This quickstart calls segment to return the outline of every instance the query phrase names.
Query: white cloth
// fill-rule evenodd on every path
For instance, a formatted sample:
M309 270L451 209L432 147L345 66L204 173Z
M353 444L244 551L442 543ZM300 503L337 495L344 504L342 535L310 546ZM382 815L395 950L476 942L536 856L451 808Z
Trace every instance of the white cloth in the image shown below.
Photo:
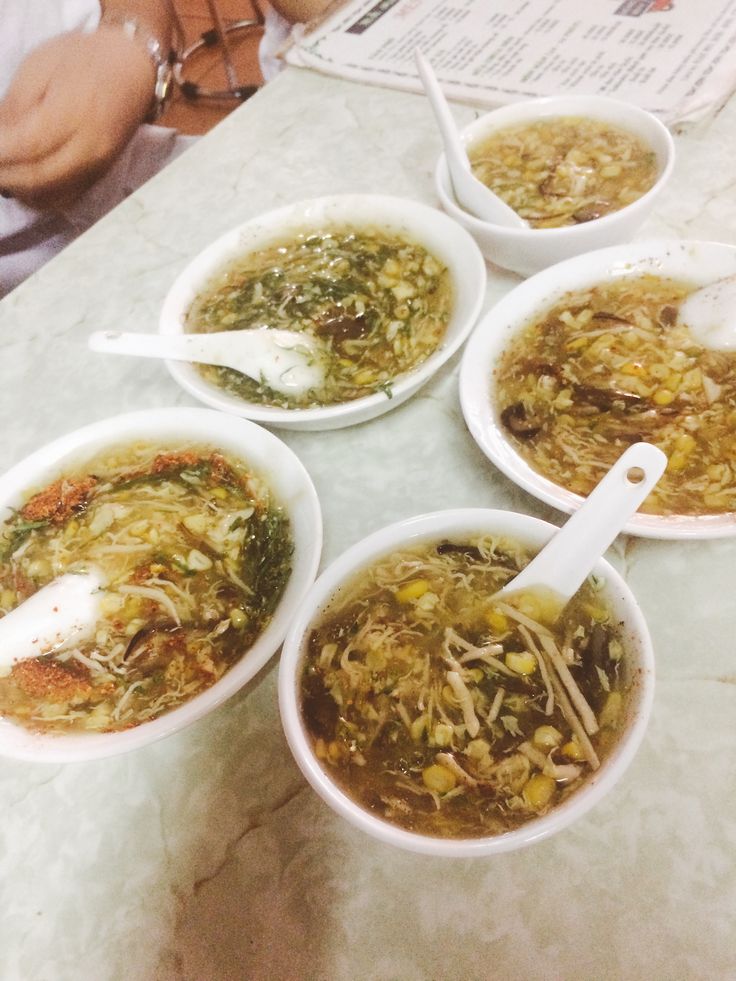
M155 126L142 126L106 175L62 215L50 215L25 206L16 201L0 198L0 297L16 286L104 214L152 176L191 142L193 138L177 137L176 131ZM42 43L62 33L75 30L92 31L99 23L100 7L97 0L0 0L0 99L5 94L18 67L26 54Z

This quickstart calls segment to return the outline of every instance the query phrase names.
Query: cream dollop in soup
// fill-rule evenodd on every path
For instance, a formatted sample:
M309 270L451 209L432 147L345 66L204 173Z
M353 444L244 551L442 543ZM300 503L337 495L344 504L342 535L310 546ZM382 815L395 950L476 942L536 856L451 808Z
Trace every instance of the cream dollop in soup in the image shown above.
M51 732L123 730L156 718L210 687L244 655L270 620L291 573L292 542L288 519L263 479L243 461L206 447L163 449L141 444L103 453L81 469L72 469L29 497L3 525L0 540L0 614L5 615L46 584L66 572L99 570L104 586L95 636L58 652L18 661L0 677L0 715L33 730Z
M237 259L206 287L187 313L185 329L190 332L214 332L264 326L302 332L318 339L325 375L324 384L301 395L279 393L231 369L209 366L199 369L205 379L250 402L288 408L306 408L350 401L382 390L389 398L395 378L423 363L441 344L452 313L453 299L449 272L443 264L420 244L398 235L376 230L337 228L326 231L299 234Z
M601 217L627 206L647 192L657 180L659 171L656 154L642 139L622 128L590 118L562 116L498 130L468 148L473 174L497 194L534 228L551 228L578 224Z
M370 813L403 828L426 835L453 838L478 837L502 833L548 811L575 791L598 767L617 740L626 717L629 686L619 624L606 605L596 583L589 580L553 626L546 617L544 597L525 593L508 602L491 599L531 558L530 550L516 542L484 534L400 549L372 564L340 589L311 630L301 678L301 712L317 758L339 788Z

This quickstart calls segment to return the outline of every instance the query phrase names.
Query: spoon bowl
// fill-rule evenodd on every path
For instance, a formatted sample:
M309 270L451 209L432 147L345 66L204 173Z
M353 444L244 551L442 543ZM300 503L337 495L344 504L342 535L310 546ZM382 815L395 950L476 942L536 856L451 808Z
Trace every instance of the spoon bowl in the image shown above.
M685 325L698 344L709 349L721 351L736 351L736 275L731 275L717 280L693 292L681 303L678 313L679 322Z
M69 573L59 577L40 589L21 604L0 619L0 667L10 667L18 661L60 651L91 636L99 620L102 579L95 571L84 573Z
M280 393L298 395L318 387L325 377L320 355L320 345L313 337L299 332L262 327L252 329L223 331L205 334L183 334L175 336L154 335L112 331L97 331L89 337L89 346L92 351L218 365L236 370Z
M415 49L415 60L421 81L434 113L443 141L454 192L459 204L474 216L484 221L509 227L527 228L529 224L489 188L473 175L467 154L436 76L429 62L420 50Z

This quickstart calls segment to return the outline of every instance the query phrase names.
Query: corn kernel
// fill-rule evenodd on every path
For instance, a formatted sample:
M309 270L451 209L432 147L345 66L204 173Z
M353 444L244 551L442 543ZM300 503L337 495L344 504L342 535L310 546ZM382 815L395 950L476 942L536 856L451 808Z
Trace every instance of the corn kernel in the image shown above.
M703 378L701 369L697 367L686 372L683 377L683 388L687 391L698 391L703 385Z
M508 668L518 674L523 675L531 675L537 669L537 660L534 654L530 652L508 652L505 656L505 663Z
M444 700L453 707L457 707L459 705L454 689L448 684L443 686L441 694Z
M182 522L189 531L196 535L201 535L205 533L207 526L207 520L204 514L192 514L184 517Z
M566 349L568 352L578 350L584 347L589 343L589 339L586 337L582 337L569 341L566 345Z
M617 726L623 705L623 701L621 693L617 691L612 691L608 696L600 713L599 720L600 728L613 727Z
M673 392L666 388L660 388L653 394L653 400L657 405L664 406L668 405L674 400L675 396Z
M608 611L604 608L591 603L584 604L584 609L591 617L596 622L602 623L607 621L609 617Z
M675 440L675 448L684 453L689 453L696 447L696 439L690 433L683 433Z
M76 519L72 519L72 520L68 522L64 530L64 537L68 539L72 537L76 534L79 529L79 523Z
M585 759L584 755L581 748L575 739L573 738L561 747L561 752L568 760L575 761L581 761Z
M220 487L216 487L211 490L212 495L218 499L223 500L227 498L227 492L224 488Z
M17 595L15 591L4 588L0 594L0 607L7 610L11 609L15 604L17 599Z
M488 754L490 750L490 744L484 739L477 738L470 741L465 748L465 754L472 759L479 760Z
M427 788L435 792L442 794L446 793L455 788L457 783L457 779L454 773L446 767L439 764L433 764L422 771L422 778L424 783Z
M664 381L664 387L673 392L677 392L681 386L682 380L682 375L678 372L671 372Z
M374 383L378 377L375 371L370 369L363 369L355 374L353 381L358 385L366 385Z
M411 581L400 588L396 593L396 598L398 602L403 604L408 603L419 598L427 592L429 588L429 581L421 579Z
M524 787L522 794L524 799L529 806L535 810L543 810L551 801L556 789L556 784L553 778L541 773L535 773L529 780Z
M648 374L646 369L640 362L628 362L621 366L620 371L624 374L635 377L644 377Z
M427 725L427 716L424 713L412 722L410 729L410 734L413 741L418 742L420 741Z
M436 746L445 747L450 745L455 731L451 725L444 723L439 723L434 727L433 741Z
M508 631L509 627L508 618L502 612L492 609L485 611L484 617L488 626L499 634Z
M229 616L231 624L235 629L241 629L247 623L247 617L244 611L239 608L233 608L230 612Z
M688 455L678 451L674 451L669 457L666 469L670 472L680 472L687 466L688 460Z
M482 669L476 667L471 669L468 673L469 678L478 685L484 679L485 675Z
M520 612L533 619L538 620L540 615L541 605L537 596L531 593L525 592L518 597L515 604Z
M543 750L549 750L559 746L562 741L562 734L554 727L550 725L541 725L535 730L532 741L535 746Z

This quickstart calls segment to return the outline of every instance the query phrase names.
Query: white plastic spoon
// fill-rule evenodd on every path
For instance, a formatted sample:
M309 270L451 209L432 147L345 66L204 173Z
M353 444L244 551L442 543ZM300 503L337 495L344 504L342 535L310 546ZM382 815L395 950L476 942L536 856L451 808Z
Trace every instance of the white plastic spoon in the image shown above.
M528 565L493 598L498 598L531 591L541 594L549 620L554 620L581 586L597 562L660 478L667 464L667 456L654 445L642 442L632 445L623 453L579 508Z
M82 574L65 574L43 587L0 620L0 666L7 667L20 660L41 656L62 650L87 639L93 635L100 616L101 578L95 571Z
M528 227L527 222L522 218L498 196L472 174L469 159L461 141L447 102L432 67L420 50L415 49L415 60L420 78L435 115L444 144L446 158L455 196L463 208L482 220L505 226Z
M297 332L263 327L251 329L223 331L209 334L192 334L170 335L130 333L114 331L97 331L89 337L89 348L99 352L195 362L231 368L256 380L281 393L297 395L319 386L325 378L319 342L311 336Z
M716 281L693 292L680 305L678 315L679 322L687 327L695 340L705 348L724 351L736 350L736 276L730 276Z

